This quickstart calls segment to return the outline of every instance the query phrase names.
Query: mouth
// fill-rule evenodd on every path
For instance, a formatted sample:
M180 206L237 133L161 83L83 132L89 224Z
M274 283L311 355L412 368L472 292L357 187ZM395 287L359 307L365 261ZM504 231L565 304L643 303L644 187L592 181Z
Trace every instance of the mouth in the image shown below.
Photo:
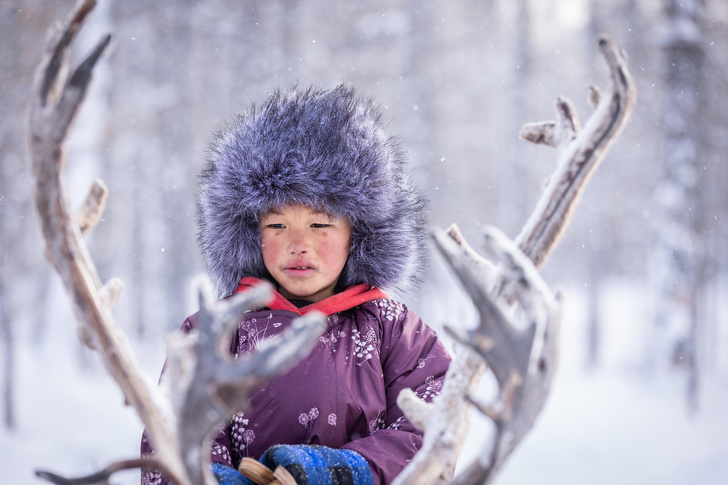
M295 265L287 266L283 268L284 272L285 272L291 275L300 276L304 276L309 274L315 271L315 268L312 266L303 264L305 265Z

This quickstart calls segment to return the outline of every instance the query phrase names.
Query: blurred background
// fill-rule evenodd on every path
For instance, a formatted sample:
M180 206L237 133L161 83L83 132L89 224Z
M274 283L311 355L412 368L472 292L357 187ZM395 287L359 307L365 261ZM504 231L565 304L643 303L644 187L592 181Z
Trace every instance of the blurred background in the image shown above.
M103 280L118 275L127 286L115 313L150 381L156 381L164 358L165 337L196 309L193 284L203 272L196 244L194 191L213 130L252 103L261 104L276 86L329 87L347 81L378 102L409 155L413 172L431 198L431 223L444 228L455 222L476 248L484 225L494 225L514 238L533 208L556 161L556 150L518 140L523 123L553 119L557 95L570 97L584 124L590 113L586 97L590 84L608 88L605 65L597 50L598 35L606 32L627 54L639 97L632 118L593 178L567 232L542 271L547 283L564 294L565 308L561 361L550 399L536 426L507 464L497 483L564 484L723 484L728 478L728 326L725 297L728 272L728 3L722 0L380 0L366 2L213 0L162 2L100 0L74 47L77 61L108 31L114 35L113 48L100 61L86 101L66 145L69 187L74 202L79 204L93 178L103 178L111 191L104 219L87 240ZM3 0L0 10L0 370L2 422L0 429L0 468L7 483L36 483L32 470L45 467L70 476L93 472L112 460L137 454L141 426L95 356L77 343L74 318L58 278L44 260L26 154L26 114L34 70L42 54L48 28L72 9L71 0ZM417 293L400 296L432 326L475 324L473 309L438 257L432 255L428 279ZM489 431L487 421L477 417L461 461L476 457ZM115 483L137 483L139 473L124 472Z

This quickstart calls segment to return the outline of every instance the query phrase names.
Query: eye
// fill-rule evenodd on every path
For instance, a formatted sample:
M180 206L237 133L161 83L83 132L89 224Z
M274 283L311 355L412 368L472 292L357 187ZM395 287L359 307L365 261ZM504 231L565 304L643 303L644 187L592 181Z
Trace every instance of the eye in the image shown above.
M313 228L323 228L330 227L330 224L326 223L315 223L311 224L312 229Z
M266 228L278 229L282 229L285 228L285 225L281 223L273 223L265 225Z

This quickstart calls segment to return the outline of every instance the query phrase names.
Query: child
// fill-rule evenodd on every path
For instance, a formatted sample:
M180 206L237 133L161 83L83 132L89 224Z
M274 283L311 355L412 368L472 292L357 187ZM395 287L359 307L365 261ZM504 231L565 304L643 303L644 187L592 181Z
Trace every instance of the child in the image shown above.
M316 310L328 315L328 327L308 356L289 372L270 381L252 396L246 411L237 413L212 444L213 469L220 483L251 483L235 471L244 456L259 459L272 469L282 464L300 483L389 484L421 447L422 433L405 418L396 403L398 393L408 387L428 401L439 393L450 358L434 331L404 305L389 298L380 288L408 289L420 277L425 250L425 202L406 176L403 157L395 141L384 133L382 118L371 102L358 98L351 87L340 86L328 91L282 91L274 93L264 107L246 112L217 134L209 153L207 168L202 173L198 198L199 240L209 274L223 298L268 280L278 289L270 305L247 314L239 325L231 349L235 356L254 352L259 345L286 330L297 316ZM144 472L143 484L161 483L159 473ZM182 329L189 330L195 325L195 314L186 320ZM152 452L145 440L142 452Z

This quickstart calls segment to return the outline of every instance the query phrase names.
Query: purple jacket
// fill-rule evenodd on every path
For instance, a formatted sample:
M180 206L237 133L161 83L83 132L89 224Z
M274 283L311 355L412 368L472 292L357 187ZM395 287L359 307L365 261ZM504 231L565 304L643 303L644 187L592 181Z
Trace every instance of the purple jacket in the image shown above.
M402 389L411 388L422 398L429 401L440 392L450 357L434 331L404 305L388 298L378 289L369 289L363 296L359 294L344 299L338 294L316 305L321 309L350 308L328 314L328 327L308 356L290 371L269 381L251 397L249 411L237 413L212 444L212 461L237 467L242 457L258 458L273 444L317 444L335 448L349 448L359 453L370 463L376 484L389 484L421 447L422 433L407 420L396 404L396 397ZM286 330L301 312L281 296L277 295L270 308L248 313L238 327L232 350L235 355L253 352L263 342L273 339ZM141 479L144 484L157 482L158 474L147 471ZM194 329L196 314L184 321L183 330ZM142 452L152 452L145 439ZM338 299L334 305L327 305L327 300Z

